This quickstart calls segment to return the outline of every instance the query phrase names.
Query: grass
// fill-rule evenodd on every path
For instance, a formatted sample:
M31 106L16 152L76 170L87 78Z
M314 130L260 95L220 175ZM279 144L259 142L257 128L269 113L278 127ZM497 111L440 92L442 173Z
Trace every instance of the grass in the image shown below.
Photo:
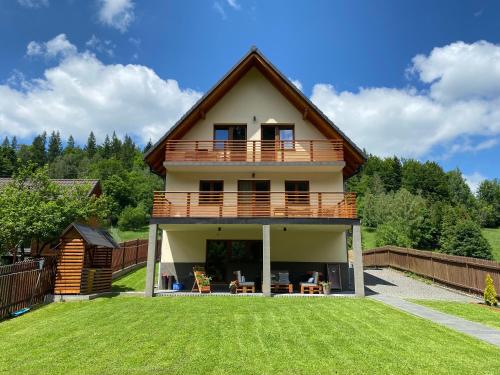
M363 250L368 250L376 247L376 229L372 228L368 228L362 227L362 246Z
M500 228L494 228L496 229L488 228L483 228L482 231L483 236L487 239L490 244L492 248L493 257L495 260L500 262Z
M196 374L314 374L318 373L421 374L458 374L463 373L500 374L500 349L443 327L390 308L371 299L335 298L185 297L168 297L148 299L137 297L113 297L84 302L54 303L12 320L0 323L0 373L11 374Z
M412 300L412 302L423 305L442 312L461 317L465 319L477 322L491 327L500 329L500 308L493 308L478 304L457 302L426 300Z
M130 291L144 291L145 287L146 267L144 266L124 275L121 277L114 280L112 284L112 290L117 292ZM156 281L158 270L159 264L156 265L155 279Z
M111 227L109 230L114 239L118 242L122 242L130 240L139 239L148 239L149 231L148 225L144 227L136 230L126 231L121 230L116 227Z

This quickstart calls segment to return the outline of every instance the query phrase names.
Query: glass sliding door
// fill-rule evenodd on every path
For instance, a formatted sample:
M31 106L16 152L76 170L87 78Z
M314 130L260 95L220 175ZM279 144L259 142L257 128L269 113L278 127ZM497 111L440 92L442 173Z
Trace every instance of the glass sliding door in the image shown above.
M238 180L238 216L244 216L253 217L257 216L266 217L270 216L270 180Z

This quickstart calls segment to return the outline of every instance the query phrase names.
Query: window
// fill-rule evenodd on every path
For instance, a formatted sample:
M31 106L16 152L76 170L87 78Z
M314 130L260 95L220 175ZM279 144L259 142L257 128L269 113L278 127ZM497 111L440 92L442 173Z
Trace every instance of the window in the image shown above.
M279 149L289 150L294 149L294 138L295 140L294 131L294 125L262 125L262 140L267 141L279 141Z
M214 125L214 142L215 140L214 148L219 150L224 149L228 141L242 141L246 140L246 125Z
M287 204L291 204L308 205L309 203L309 181L285 181L285 196Z
M201 180L200 185L199 204L201 205L203 204L222 205L223 201L223 181L215 180Z

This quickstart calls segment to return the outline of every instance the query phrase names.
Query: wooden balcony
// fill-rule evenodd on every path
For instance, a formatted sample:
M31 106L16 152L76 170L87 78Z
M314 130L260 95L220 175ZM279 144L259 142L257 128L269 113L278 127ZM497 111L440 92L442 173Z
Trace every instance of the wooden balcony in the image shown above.
M153 218L236 218L250 217L273 218L333 218L356 219L356 198L354 193L318 192L154 192Z
M166 148L165 161L170 162L246 162L254 163L259 162L332 162L344 160L343 149L343 144L341 140L301 140L279 141L251 140L236 141L190 140L171 140L166 142Z

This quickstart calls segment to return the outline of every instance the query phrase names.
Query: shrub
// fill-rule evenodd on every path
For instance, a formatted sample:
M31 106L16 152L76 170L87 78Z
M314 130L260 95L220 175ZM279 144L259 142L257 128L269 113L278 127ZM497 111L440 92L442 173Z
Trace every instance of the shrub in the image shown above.
M441 242L441 251L448 254L486 259L492 259L491 247L487 241L482 235L480 228L474 221L468 218L452 216L455 210L451 210L444 215Z
M497 296L492 277L488 274L487 275L485 281L486 287L485 285L484 295L484 299L486 304L490 306L496 306L497 304Z
M126 206L128 207L124 208L119 217L118 226L120 230L130 230L137 229L144 226L147 222L148 216L146 210L141 204L136 207Z

